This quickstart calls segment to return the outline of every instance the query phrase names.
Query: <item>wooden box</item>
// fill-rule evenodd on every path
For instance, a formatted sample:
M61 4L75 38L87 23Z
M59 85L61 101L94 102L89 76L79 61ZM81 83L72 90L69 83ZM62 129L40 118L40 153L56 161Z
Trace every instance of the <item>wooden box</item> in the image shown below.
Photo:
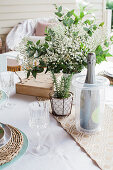
M22 79L22 81L16 84L16 93L21 94L35 96L44 97L49 98L49 93L54 91L54 87L51 74L49 73L38 73L37 76L36 80L35 78L34 80L33 76L30 76L28 79L24 78L26 79ZM57 74L57 78L59 79L61 78L61 74Z

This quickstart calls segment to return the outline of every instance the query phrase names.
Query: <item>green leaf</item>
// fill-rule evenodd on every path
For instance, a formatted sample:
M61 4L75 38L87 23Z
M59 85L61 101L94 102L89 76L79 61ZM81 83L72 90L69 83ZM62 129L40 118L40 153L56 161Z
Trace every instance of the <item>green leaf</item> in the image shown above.
M41 59L40 61L39 59L39 65L42 67L46 67L46 66L45 62Z
M76 16L74 22L74 24L78 24L79 19L78 16Z
M71 17L73 15L70 14L70 10L67 14L67 17Z
M63 14L59 12L55 12L55 13L58 17L62 17L63 15Z
M94 22L94 20L90 20L88 19L83 23L90 25Z
M72 10L67 13L67 17L71 17L74 13L74 9Z
M101 27L104 25L104 22L103 22L98 25Z
M34 78L36 78L37 72L36 70L32 70L32 74Z
M73 32L73 35L76 36L78 35L79 31L75 32Z
M31 70L28 70L27 74L27 78L29 78Z
M103 51L101 45L100 45L96 48L96 52L101 53L99 52Z
M113 41L113 36L111 36L110 39L110 41Z
M82 49L84 47L83 43L81 43L80 46Z
M74 15L75 19L79 17L73 12L73 17Z
M45 42L44 46L47 50L48 46L48 44L49 43Z
M88 30L88 33L90 37L92 36L93 32L90 30Z
M80 13L80 18L82 19L84 16L84 12L82 10Z
M64 25L67 26L68 26L68 23L66 19L64 19L63 22Z
M32 45L34 43L32 41L28 41L27 44L28 45Z
M47 41L51 41L51 36L46 36L45 39Z
M59 14L62 10L62 6L61 5L58 9Z
M112 54L108 53L107 52L106 57L112 57Z
M107 47L109 47L109 42L105 41L104 45Z
M83 27L84 30L88 32L89 30L89 28L85 27Z
M100 62L101 64L101 62L106 60L106 57L110 55L108 51L110 50L108 49L104 51L103 52L102 46L99 45L96 49L95 52L98 65Z
M40 40L39 39L36 43L37 47L40 43Z
M71 26L73 23L74 22L72 18L69 18L68 22L68 26Z
M93 30L96 30L97 29L97 25L95 23L93 26Z
M37 67L37 73L40 73L44 71L44 68L42 67Z

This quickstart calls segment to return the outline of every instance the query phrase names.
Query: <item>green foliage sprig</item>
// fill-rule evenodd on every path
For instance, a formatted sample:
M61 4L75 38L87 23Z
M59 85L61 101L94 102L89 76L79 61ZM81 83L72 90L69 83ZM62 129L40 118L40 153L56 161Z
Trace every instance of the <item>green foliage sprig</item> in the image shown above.
M54 97L61 99L66 98L68 98L70 96L70 92L69 89L70 91L70 86L72 77L72 73L71 75L63 76L65 75L62 76L60 81L58 81L53 71L52 74L53 82L55 86L55 92Z

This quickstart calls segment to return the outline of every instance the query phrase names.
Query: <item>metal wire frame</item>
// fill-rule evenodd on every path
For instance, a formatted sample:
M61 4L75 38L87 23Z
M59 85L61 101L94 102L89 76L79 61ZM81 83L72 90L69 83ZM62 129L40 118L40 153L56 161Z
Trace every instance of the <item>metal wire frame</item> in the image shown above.
M53 93L51 93L49 94L52 111L52 114L56 116L69 116L71 113L73 101L73 93L71 92L68 93L71 95L67 98L60 99L58 100L63 102L61 102L63 106L62 113L62 115L59 115L59 114L55 112L54 106L53 102L55 98L56 99L58 98L54 97L55 92ZM65 99L66 99L70 98L71 96L71 99L69 105L71 105L71 106L66 106L69 108L70 107L70 109L68 109L69 111L69 112L65 114L65 106L64 108L65 104ZM57 104L57 103L56 102L56 104Z

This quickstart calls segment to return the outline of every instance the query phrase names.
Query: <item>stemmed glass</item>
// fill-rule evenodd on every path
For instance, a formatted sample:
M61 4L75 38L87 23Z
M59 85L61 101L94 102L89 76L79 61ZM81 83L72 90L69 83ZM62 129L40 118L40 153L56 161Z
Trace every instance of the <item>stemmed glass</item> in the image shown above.
M1 72L0 75L0 85L1 89L5 91L8 97L7 104L6 102L6 107L9 107L13 105L9 102L9 100L10 94L12 90L14 87L14 73L12 72Z
M35 145L34 147L33 143L30 143L29 141L29 152L36 156L41 156L47 154L49 150L49 147L45 145L42 145L42 140L41 135L42 137L42 132L48 127L49 121L49 108L46 102L47 101L39 101L37 102L32 102L29 106L29 125L32 131L31 137L32 139L32 135L35 131L35 137L37 134L37 139L39 140L33 139L36 140L36 141L33 142L36 143L37 140L38 142L37 142L37 146Z
M6 92L1 89L0 90L0 109L1 111L4 107L8 98L7 94L6 93Z

